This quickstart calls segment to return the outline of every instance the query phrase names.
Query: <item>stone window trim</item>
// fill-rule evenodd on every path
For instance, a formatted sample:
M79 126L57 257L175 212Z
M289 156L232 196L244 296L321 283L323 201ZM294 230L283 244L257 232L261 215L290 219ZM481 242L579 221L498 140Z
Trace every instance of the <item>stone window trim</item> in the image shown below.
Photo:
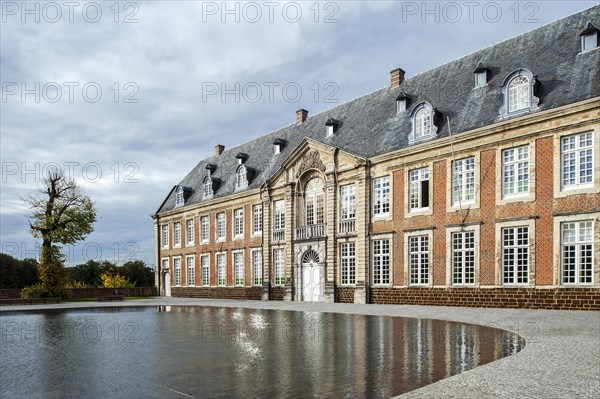
M408 137L408 144L411 145L434 139L437 137L437 132L438 128L435 124L437 110L428 102L421 102L415 106L411 112L410 116L411 120L411 132ZM427 116L428 120L429 131L426 131L424 135L417 138L417 114L422 110L429 111Z
M420 230L413 230L404 232L403 250L404 256L403 266L404 268L404 276L405 280L402 286L405 287L411 286L416 287L433 287L433 261L434 237L433 235L434 227L424 228ZM410 285L410 279L409 238L414 236L428 236L428 242L429 265L428 270L428 284L420 284Z
M508 288L512 288L535 287L536 266L535 262L536 244L536 218L528 218L525 219L495 222L495 285L499 287ZM528 227L529 247L529 263L528 267L529 271L529 282L526 284L520 284L516 283L512 284L504 284L503 281L502 249L503 251L502 242L503 241L502 232L504 228L510 228L513 227Z
M388 232L384 233L372 233L369 245L369 275L371 280L370 285L375 288L384 287L392 287L394 280L393 268L394 262L394 245L393 234ZM373 282L374 269L373 264L373 253L374 249L373 242L380 240L389 240L389 283L375 284Z
M263 207L262 203L258 203L260 204L255 204L251 206L252 212L252 220L251 237L257 237L262 235L263 227Z
M206 176L203 181L203 200L208 200L213 198L214 193L214 189L213 182L211 176Z
M164 249L169 249L169 238L170 240L169 233L169 224L162 224L161 227L160 231L161 237L160 236L161 242L161 248Z
M186 224L185 222L186 230L186 247L196 246L195 245L195 219L192 217L186 219ZM191 227L191 235L189 228ZM191 221L191 226L189 224Z
M532 72L527 69L521 68L512 72L505 78L501 87L503 95L503 105L499 111L499 119L503 120L517 116L521 116L530 112L539 110L539 105L540 99L535 96L537 87L539 83L537 79L537 75L533 75ZM518 109L514 111L509 111L509 88L512 81L518 77L523 77L527 79L529 87L529 92L528 105L523 108Z
M516 202L528 202L535 201L536 185L536 139L531 139L529 140L521 140L515 141L502 145L498 146L495 156L496 184L495 189L496 201L496 205L503 205ZM520 147L529 146L529 190L527 194L504 196L503 193L503 151L506 150Z
M215 253L215 264L216 284L217 286L222 287L227 286L227 251L220 251ZM224 259L224 268L223 266L224 274L224 283L220 284L220 278L219 259Z
M182 285L182 276L181 272L182 266L181 264L182 260L182 256L175 256L172 258L173 268L173 286L177 287L181 287ZM176 263L178 263L179 267L176 267ZM177 280L177 276L179 280L178 282Z
M167 271L171 272L171 264L170 257L161 257L160 262L161 267L161 271ZM166 268L164 264L166 260Z
M554 155L553 163L554 174L553 178L554 184L554 198L557 199L567 197L571 195L600 193L600 128L596 127L584 127L586 128L575 129L566 131L558 132L554 135L554 143L553 141ZM573 188L563 189L562 184L562 147L561 142L563 137L568 136L575 135L592 132L593 144L593 185L585 186L581 188Z
M209 215L205 215L199 217L200 223L199 233L200 235L200 244L203 245L208 244L210 241L210 217ZM206 224L206 235L203 234L204 228L204 224Z
M600 212L593 212L591 213L584 213L561 216L555 216L553 220L553 251L554 255L553 264L553 284L557 287L580 288L600 287ZM561 284L561 224L567 222L587 221L587 220L593 221L593 232L594 236L593 241L593 282L590 284Z
M354 182L351 183L340 183L338 189L339 206L338 209L338 221L351 220L356 220L357 200L357 184ZM344 188L348 188L349 190L353 191L353 194L346 196L347 195L343 195ZM353 217L344 217L344 214L350 214L350 210L352 210L354 215ZM349 198L353 195L353 201L350 203Z
M338 243L338 259L339 267L338 269L340 286L347 287L356 287L356 278L357 266L356 262L357 254L357 246L355 241L351 240L340 240ZM346 245L350 245L350 244L354 245L354 266L353 281L355 282L349 283L342 283L342 246ZM350 256L347 257L350 258ZM349 272L348 273L350 276Z
M481 225L477 223L475 224L471 224L460 226L446 227L446 233L445 237L446 247L446 286L452 288L452 287L463 288L467 287L470 288L480 288L480 233ZM474 284L452 284L452 233L465 232L468 231L474 231L474 238L475 242L474 253Z
M404 181L404 218L411 218L416 216L433 215L434 184L433 162L423 162L421 163L413 164L406 168L403 175ZM412 210L410 208L410 172L417 169L422 169L427 167L429 178L429 196L428 207Z
M240 249L231 251L232 267L232 274L235 287L240 287L246 286L246 282L245 273L246 269L245 260L245 249ZM238 281L236 258L241 253L241 257L242 265L241 263L242 273L242 281L241 285Z
M285 286L286 279L285 262L285 258L286 252L285 247L282 246L272 247L272 252L273 282L273 286L281 287ZM278 276L277 270L279 265L277 264L278 260L281 262L281 266L282 270L281 271L282 275ZM278 259L278 256L275 254L281 254L281 259ZM278 281L278 277L282 280L283 281Z
M222 242L226 241L227 233L227 227L226 229L227 221L227 217L225 212L223 211L224 212L220 212L215 215L215 232L216 242ZM223 231L223 235L219 235L220 226L222 226ZM222 224L219 220L220 215L223 215L223 219Z
M173 223L173 247L176 248L181 248L182 236L181 238L182 234L181 222L178 221Z
M385 221L393 219L393 208L394 200L393 196L394 192L393 187L393 176L389 174L387 175L383 175L372 177L371 182L371 200L372 202L370 211L371 213L371 218L373 222L380 221L384 220ZM379 213L375 214L375 192L374 185L376 180L387 178L389 183L388 204L389 212Z
M211 265L211 254L209 253L204 253L200 255L200 268L201 278L200 283L201 281L201 286L206 287L207 287L211 286L210 281L211 271L210 273ZM203 259L207 259L208 272L207 275L208 283L204 285L204 276Z
M262 247L255 247L250 249L252 269L252 286L262 286L264 280L264 270L263 251ZM257 284L257 266L255 263L255 256L256 252L260 254L260 284Z
M233 211L233 216L231 219L233 236L233 240L240 240L244 239L245 227L245 219L244 221L245 216L244 207L239 208L235 208ZM239 213L241 210L241 217ZM242 221L239 220L240 216Z
M186 255L185 258L185 266L186 286L190 287L194 287L195 285L196 269L195 259L195 255L193 254L191 255ZM188 259L192 259L192 265L194 281L191 282L189 281L190 273L188 269L189 267L188 263Z
M474 164L475 168L474 173L474 201L470 203L462 203L462 210L473 209L480 209L480 169L481 165L480 156L480 152L475 152L471 153L467 153L458 155L453 159L446 159L446 209L448 213L453 212L461 212L461 206L453 204L452 199L452 169L453 161L458 161L470 158L474 158Z

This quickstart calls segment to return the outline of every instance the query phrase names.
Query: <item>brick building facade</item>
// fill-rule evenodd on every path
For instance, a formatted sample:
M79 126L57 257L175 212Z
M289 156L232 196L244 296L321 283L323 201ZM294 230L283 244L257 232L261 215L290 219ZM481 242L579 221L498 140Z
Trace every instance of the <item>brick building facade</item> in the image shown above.
M407 79L402 69L393 69L389 86L309 118L306 109L297 111L296 123L229 150L217 145L215 155L200 162L169 194L154 216L158 289L164 295L219 298L323 301L501 307L600 309L600 55L599 43L600 7L595 7Z

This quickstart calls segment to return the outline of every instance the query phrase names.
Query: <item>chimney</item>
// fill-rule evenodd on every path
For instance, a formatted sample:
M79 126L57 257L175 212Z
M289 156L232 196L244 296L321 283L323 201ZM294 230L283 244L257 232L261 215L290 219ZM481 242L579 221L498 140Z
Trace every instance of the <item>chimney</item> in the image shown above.
M390 72L391 78L391 86L392 88L399 87L401 83L402 83L404 79L405 72L402 68L399 68L395 69Z
M218 158L224 151L226 146L219 144L215 146L215 154Z
M308 111L304 109L300 109L296 111L297 117L296 123L298 127L299 126L302 125L306 120L308 116Z

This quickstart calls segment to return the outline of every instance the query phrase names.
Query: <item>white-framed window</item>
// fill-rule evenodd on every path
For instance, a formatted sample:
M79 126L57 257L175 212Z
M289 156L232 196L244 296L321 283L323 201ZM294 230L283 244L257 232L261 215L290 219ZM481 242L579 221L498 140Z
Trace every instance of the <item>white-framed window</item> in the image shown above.
M305 207L306 225L324 224L324 186L322 180L318 178L313 178L306 183L304 197L305 195Z
M356 209L356 203L355 184L351 184L347 185L341 186L340 191L340 220L348 220L355 219Z
M340 243L340 250L341 282L342 285L354 285L356 282L356 275L355 246L355 242L350 242L346 243Z
M437 128L434 123L434 116L436 111L429 102L424 102L415 106L411 113L412 123L411 133L408 136L408 140L409 144L415 144L425 140L435 138L437 135Z
M565 221L560 224L560 242L561 284L572 285L591 285L594 281L593 277L594 269L594 220Z
M168 258L164 258L161 260L162 264L162 270L168 270L169 268L169 260Z
M561 137L561 178L562 188L567 190L593 187L594 183L594 147L593 132L585 132Z
M220 253L216 255L217 271L217 285L220 286L226 286L226 253Z
M451 184L452 192L452 205L455 206L470 204L475 203L475 157L469 157L463 159L452 161L452 180Z
M430 235L412 235L408 237L408 252L409 274L409 281L410 285L429 285L430 243Z
M226 234L226 216L224 212L216 214L216 224L217 240L220 241L225 240Z
M273 220L273 227L275 231L279 230L283 230L285 227L285 205L284 200L274 201L273 208L274 206Z
M538 109L539 99L534 92L536 87L537 79L532 72L526 69L520 69L512 72L506 77L502 85L502 91L504 99L503 105L500 109L500 119L504 119L515 116L521 115L530 111L534 111Z
M530 262L530 255L529 251L530 241L530 234L528 226L503 227L501 240L502 244L502 284L508 285L517 284L529 284Z
M174 272L174 285L177 286L181 286L181 258L179 257L175 257L177 258L173 258Z
M175 207L179 207L184 205L184 191L182 186L178 186L176 190Z
M589 23L584 31L580 34L581 40L581 51L582 53L590 51L598 48L599 44L598 34L599 30L590 23Z
M186 220L186 242L188 246L193 245L194 245L195 241L194 226L194 221L193 219L190 219Z
M162 248L164 249L168 249L169 247L169 226L167 225L161 225L161 236Z
M452 281L452 285L473 285L475 282L476 253L475 232L474 230L469 230L465 231L451 232L451 249Z
M416 112L414 117L415 121L414 120L415 126L415 133L414 138L419 139L426 136L431 135L432 119L431 110L425 107L422 107Z
M210 199L214 196L212 177L208 176L204 179L203 186L203 199L205 200Z
M201 226L201 240L204 244L205 243L209 242L210 236L210 224L209 220L210 220L208 216L203 216L200 218Z
M245 282L244 256L244 253L240 251L236 252L233 252L234 274L234 284L237 286L244 286Z
M530 86L529 79L525 76L519 75L512 78L508 85L508 109L509 113L521 110L529 107L530 101Z
M373 275L373 284L376 285L390 284L390 239L376 239L372 241L372 253Z
M242 164L238 166L235 176L235 189L238 190L248 188L247 171L246 167Z
M530 179L529 168L529 145L519 147L506 149L502 151L502 191L503 197L511 197L527 195L530 189L529 184Z
M202 286L209 286L210 284L210 258L208 254L205 254L200 257L201 262L202 284Z
M384 177L373 179L373 215L376 217L381 216L385 216L389 215L390 209L390 179L388 175Z
M186 268L187 276L186 274L187 280L187 286L194 286L195 284L195 258L192 254L192 256L186 256Z
M177 247L181 246L181 223L179 222L175 222L173 226L174 236L173 241L174 246Z
M284 249L278 248L273 250L274 268L274 279L275 277L274 285L280 286L285 284L284 261Z
M411 212L423 210L429 208L429 168L425 167L423 168L415 169L409 171L409 209Z
M258 249L252 251L253 278L253 283L256 287L262 285L263 281L263 269L262 250Z
M243 208L239 208L234 210L234 233L236 237L241 237L244 235L244 231Z
M262 231L262 204L256 204L258 205L253 205L252 210L253 210L252 217L252 234L257 235L255 234L260 234Z

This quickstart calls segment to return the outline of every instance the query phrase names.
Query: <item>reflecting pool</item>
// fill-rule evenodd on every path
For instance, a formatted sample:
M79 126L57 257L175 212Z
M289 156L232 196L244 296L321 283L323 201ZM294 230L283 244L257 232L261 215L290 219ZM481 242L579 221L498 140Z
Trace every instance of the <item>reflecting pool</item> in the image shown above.
M0 397L5 398L118 398L288 398L391 397L517 352L525 346L525 340L511 333L493 328L435 320L377 316L232 308L163 306L159 307L109 308L0 313Z

